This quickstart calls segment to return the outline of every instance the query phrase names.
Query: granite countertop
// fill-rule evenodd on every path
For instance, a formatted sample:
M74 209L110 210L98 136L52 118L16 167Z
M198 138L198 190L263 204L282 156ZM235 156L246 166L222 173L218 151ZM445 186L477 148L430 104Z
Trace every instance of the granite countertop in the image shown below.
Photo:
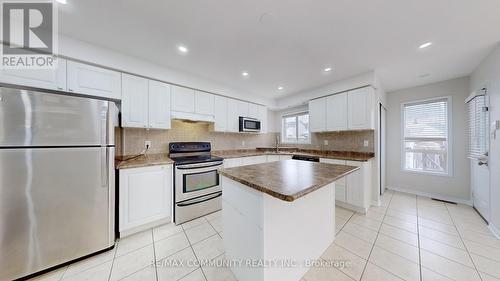
M289 160L243 166L225 169L220 169L219 173L224 176L279 199L290 202L308 194L341 178L359 169L359 167L305 161Z
M121 169L134 168L150 166L159 165L173 164L175 162L169 158L167 154L147 154L136 158L128 160L123 160L134 156L119 156L115 158L115 165L116 169Z
M374 153L364 152L338 151L327 151L307 149L289 148L280 148L280 152L276 153L273 148L262 148L243 150L227 150L213 151L212 155L218 156L224 158L236 158L253 156L270 155L293 155L314 156L322 158L336 159L354 161L367 161L375 157Z

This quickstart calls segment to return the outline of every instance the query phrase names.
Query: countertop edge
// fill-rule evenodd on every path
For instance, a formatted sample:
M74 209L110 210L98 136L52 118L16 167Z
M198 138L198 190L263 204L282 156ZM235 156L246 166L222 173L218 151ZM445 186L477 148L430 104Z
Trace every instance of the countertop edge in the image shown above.
M262 186L258 186L246 180L230 174L230 173L225 172L223 168L219 170L220 175L224 176L230 179L245 185L255 190L259 191L286 202L292 202L302 197L338 180L339 179L348 175L360 169L360 167L352 166L347 166L353 169L342 174L327 182L323 182L306 188L299 192L294 194L282 194ZM335 164L327 164L330 165L337 165Z

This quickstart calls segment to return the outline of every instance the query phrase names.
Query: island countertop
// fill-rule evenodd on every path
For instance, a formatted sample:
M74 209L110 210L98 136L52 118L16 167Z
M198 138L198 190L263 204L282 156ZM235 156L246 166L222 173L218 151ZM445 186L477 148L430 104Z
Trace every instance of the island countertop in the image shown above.
M335 181L359 169L359 167L295 160L286 160L224 169L220 169L219 173L228 178L270 195L276 198L286 201L291 202Z

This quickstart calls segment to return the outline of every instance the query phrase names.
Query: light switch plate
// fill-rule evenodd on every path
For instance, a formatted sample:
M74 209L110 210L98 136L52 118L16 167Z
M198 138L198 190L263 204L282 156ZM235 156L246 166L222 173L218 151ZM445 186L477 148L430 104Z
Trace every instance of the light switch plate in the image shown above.
M152 142L147 140L145 142L144 148L146 149L151 148Z
M324 140L324 145L328 145L329 144L328 140Z

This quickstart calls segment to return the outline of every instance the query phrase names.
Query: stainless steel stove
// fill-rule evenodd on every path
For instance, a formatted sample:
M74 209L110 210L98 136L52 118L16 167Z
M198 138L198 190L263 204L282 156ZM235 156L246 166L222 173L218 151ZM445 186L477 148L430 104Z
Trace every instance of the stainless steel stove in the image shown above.
M218 171L223 165L223 158L217 157L211 155L211 144L208 142L175 142L169 144L169 156L174 162L174 220L175 224L180 224L219 210L222 208L221 198L222 192L220 185L220 177Z

